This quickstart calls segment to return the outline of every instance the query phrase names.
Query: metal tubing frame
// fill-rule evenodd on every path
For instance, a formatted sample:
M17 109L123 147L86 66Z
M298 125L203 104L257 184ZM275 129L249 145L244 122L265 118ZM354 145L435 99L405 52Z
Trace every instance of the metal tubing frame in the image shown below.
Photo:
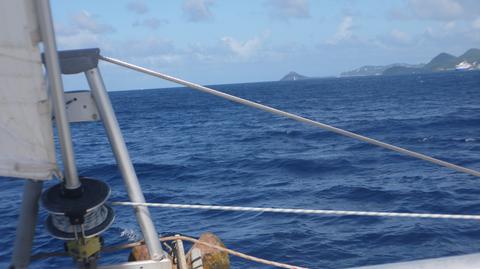
M178 269L187 269L186 257L184 248L183 241L179 239L177 240L175 240L176 245L175 250L176 250L177 262ZM175 235L178 236L178 235L179 234Z
M39 205L38 201L41 195L43 183L42 181L25 180L24 190L20 214L18 221L11 263L11 268L19 269L20 268L27 268L30 262L31 252L34 237Z
M94 68L85 72L86 77L92 93L93 98L97 106L108 137L116 160L123 178L129 197L131 201L146 202L131 160L121 131L117 120L109 97L104 85L104 83L98 68ZM154 260L159 260L164 258L165 256L158 239L158 235L149 213L148 207L144 206L139 206L135 208L136 216L149 251L150 257Z
M49 0L35 0L37 16L44 48L45 65L47 70L48 79L50 84L53 107L54 108L56 124L58 132L58 136L60 143L63 163L65 171L65 175L64 184L67 189L76 189L82 186L79 179L76 165L70 128L66 112L65 106L63 82L62 81L53 25L52 17Z

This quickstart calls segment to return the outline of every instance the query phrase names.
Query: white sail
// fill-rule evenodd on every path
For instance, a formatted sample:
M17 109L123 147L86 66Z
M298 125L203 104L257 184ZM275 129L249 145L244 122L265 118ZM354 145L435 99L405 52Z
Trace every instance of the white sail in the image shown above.
M26 178L39 180L50 179L56 168L50 104L47 92L38 45L40 40L38 26L32 0L17 0L13 1L0 1L0 150L0 176Z

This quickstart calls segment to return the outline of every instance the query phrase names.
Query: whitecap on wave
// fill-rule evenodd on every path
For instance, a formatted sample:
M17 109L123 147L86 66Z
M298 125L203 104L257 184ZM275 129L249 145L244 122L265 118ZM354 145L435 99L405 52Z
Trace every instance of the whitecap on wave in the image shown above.
M124 228L126 229L123 229L120 235L120 237L128 239L128 241L137 241L141 239L141 238L138 232L133 229L129 228Z

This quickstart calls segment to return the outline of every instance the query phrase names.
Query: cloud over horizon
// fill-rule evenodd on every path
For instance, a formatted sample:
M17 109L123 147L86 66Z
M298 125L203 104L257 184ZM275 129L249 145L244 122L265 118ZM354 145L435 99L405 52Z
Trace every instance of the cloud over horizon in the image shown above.
M230 52L232 52L234 56L241 60L245 61L251 59L258 51L261 47L263 43L263 38L259 37L255 37L251 39L247 40L243 42L236 39L232 37L226 36L221 38L221 41L226 45Z
M351 16L343 16L342 20L338 26L337 30L334 35L330 38L326 40L326 43L332 45L338 44L339 42L346 41L350 40L353 36L353 17Z
M84 10L83 10L71 16L72 26L80 30L78 31L85 30L97 34L104 34L113 32L116 30L110 24L102 23L98 21L96 16Z
M67 23L55 23L55 27L59 49L75 49L94 46L108 48L110 47L107 42L105 42L107 36L117 31L112 25L105 23L99 22L99 16L92 14L84 9L74 14L70 15Z
M181 74L188 70L190 75L213 82L240 81L247 78L246 73L256 78L275 79L290 69L319 76L331 75L363 65L378 65L400 62L415 64L427 61L441 52L459 55L471 47L477 47L480 42L480 0L422 0L371 1L367 4L351 1L268 0L223 2L214 0L184 0L163 2L139 0L119 0L119 8L110 13L112 7L103 2L75 4L57 0L52 3L62 10L56 10L55 26L60 49L73 49L89 47L100 47L105 54L150 67ZM235 70L228 79L220 74ZM206 68L218 72L205 74Z

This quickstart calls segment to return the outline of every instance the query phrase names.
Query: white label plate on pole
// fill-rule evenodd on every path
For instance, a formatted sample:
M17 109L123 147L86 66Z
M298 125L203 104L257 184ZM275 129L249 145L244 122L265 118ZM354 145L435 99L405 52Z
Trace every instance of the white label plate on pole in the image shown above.
M70 122L81 122L96 121L100 120L100 116L99 112L90 92L91 91L86 90L84 91L79 91L65 92L65 97L67 117Z

